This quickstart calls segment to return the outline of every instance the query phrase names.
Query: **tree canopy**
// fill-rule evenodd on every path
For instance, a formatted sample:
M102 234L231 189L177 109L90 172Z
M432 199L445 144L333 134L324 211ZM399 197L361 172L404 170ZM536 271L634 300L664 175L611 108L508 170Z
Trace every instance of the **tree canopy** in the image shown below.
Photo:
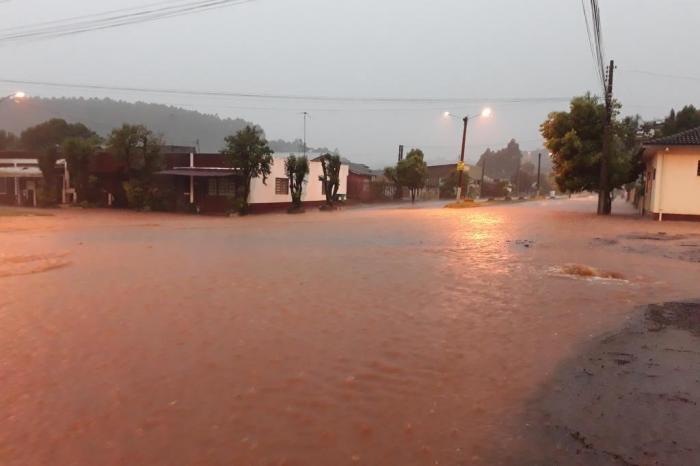
M289 182L290 192L292 200L293 208L297 210L301 209L302 204L301 200L305 179L309 172L309 165L308 158L304 156L300 156L290 155L285 161L285 169Z
M125 124L118 128L112 130L107 143L110 151L123 163L123 175L127 180L123 185L124 191L114 192L116 205L122 206L126 203L131 207L139 209L153 209L159 202L159 196L155 184L154 174L162 168L161 148L163 144L162 138L154 133L143 125L135 125Z
M52 119L26 129L21 133L20 140L23 147L37 152L39 165L43 178L43 183L39 198L41 204L47 206L55 205L58 201L56 169L56 163L59 158L59 148L67 138L96 138L96 134L81 123L75 123L71 124L62 119Z
M326 197L326 204L328 208L332 208L334 202L338 201L338 192L340 184L340 171L342 163L340 155L325 154L319 158L322 166L322 175L318 179L322 182L324 193Z
M0 150L14 149L17 147L19 140L15 134L11 132L3 130L0 130Z
M493 179L503 179L508 180L516 174L523 155L516 140L512 139L505 148L495 151L488 149L482 154L476 166L483 167L486 163L486 172L489 177Z
M249 125L232 135L227 136L225 140L225 146L221 153L227 156L231 166L239 170L243 181L243 192L240 201L240 213L245 214L248 210L248 200L250 193L250 185L253 178L262 177L262 181L266 185L267 178L270 174L273 161L272 152L262 130L258 127Z
M545 146L552 153L556 183L563 192L599 191L600 166L603 143L603 134L605 106L597 97L588 94L573 99L568 112L553 112L541 126L541 133L545 140ZM613 135L610 165L610 182L613 189L636 179L640 172L641 163L638 156L636 134L639 124L639 117L628 117L618 120L620 104L615 104L613 123Z
M71 137L86 138L96 137L95 133L81 123L75 123L71 124L62 119L52 119L45 122L29 128L23 131L20 138L22 146L30 150L43 151L49 148L54 148L62 144L64 140Z
M664 121L661 128L661 136L669 136L681 132L699 127L700 127L700 109L696 109L693 105L687 105L677 113L672 109L669 115Z
M62 152L68 166L68 170L71 176L71 182L76 191L77 199L80 202L89 200L89 174L90 160L98 150L99 138L89 138L89 139L74 137L65 139L62 145Z
M416 195L420 190L424 188L428 177L428 171L426 162L424 160L424 153L419 149L411 149L408 153L405 159L397 163L396 170L396 174L401 186L408 188L410 193L412 202L415 202Z

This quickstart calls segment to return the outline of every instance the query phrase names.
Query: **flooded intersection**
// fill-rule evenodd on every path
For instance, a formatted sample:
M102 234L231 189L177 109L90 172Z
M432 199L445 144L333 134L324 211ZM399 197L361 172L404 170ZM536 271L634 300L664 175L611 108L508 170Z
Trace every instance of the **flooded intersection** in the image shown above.
M648 222L631 217L600 219L591 214L592 200L577 199L453 211L439 208L387 208L229 219L95 211L58 212L54 217L8 217L0 225L0 348L2 352L0 458L4 464L293 465L422 465L517 464L537 442L522 432L533 398L547 398L545 391L560 368L603 334L616 331L638 317L642 305L697 297L698 262L684 252L697 242L698 225ZM674 238L672 242L648 239L661 232ZM567 274L561 272L588 269L604 273Z

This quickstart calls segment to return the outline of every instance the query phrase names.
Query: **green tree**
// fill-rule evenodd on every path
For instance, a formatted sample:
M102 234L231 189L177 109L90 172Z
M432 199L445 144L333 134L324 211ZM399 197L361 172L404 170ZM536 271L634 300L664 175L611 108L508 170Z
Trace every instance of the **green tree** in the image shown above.
M407 153L406 158L398 163L396 169L397 176L401 186L408 188L411 198L412 203L415 203L415 199L419 191L424 188L428 177L428 171L423 152L419 149L413 149Z
M402 194L402 186L401 186L396 167L386 167L384 170L384 176L389 182L393 184L394 188L393 196L394 200L401 200Z
M326 199L326 208L333 208L334 203L338 201L338 192L340 184L340 171L342 163L340 155L332 155L327 153L318 158L322 166L322 174L319 178L323 185Z
M17 136L13 133L5 130L0 130L0 150L7 150L16 149L18 145L18 140Z
M589 94L573 99L568 112L553 112L541 126L541 133L545 140L545 145L552 154L556 182L561 191L568 192L593 191L597 192L599 188L600 166L602 150L605 107L598 98ZM628 117L618 121L619 105L615 104L610 164L610 186L614 189L634 180L638 176L641 165L637 149L636 134L639 123L639 117Z
M700 109L696 109L693 105L688 105L678 112L677 113L672 109L668 117L665 119L661 128L661 136L669 136L681 132L699 127L700 127Z
M74 137L81 138L89 138L96 137L95 133L80 123L69 124L64 119L52 119L25 130L20 136L21 146L37 153L39 164L43 177L42 189L40 195L40 201L43 206L51 206L57 204L58 199L56 163L59 158L59 148L66 139Z
M227 156L231 166L239 170L243 181L243 191L240 202L239 214L247 214L249 207L248 203L250 192L251 179L261 177L264 185L271 172L271 167L273 163L272 151L269 146L262 130L258 127L248 125L236 133L225 138L225 148L220 152Z
M285 162L285 168L287 176L289 180L291 197L293 206L292 207L292 211L300 211L302 207L302 203L301 199L302 195L304 182L306 177L309 173L309 163L306 156L302 156L298 157L294 155L290 155Z
M154 133L143 125L135 125L125 124L110 133L107 143L109 149L122 164L122 176L126 180L123 184L123 190L114 193L116 205L121 207L128 206L138 209L154 209L159 207L163 200L155 179L155 173L162 168L161 148L163 144L162 138Z
M62 147L62 152L66 160L71 178L72 184L76 191L77 199L80 202L90 200L91 196L89 195L90 179L90 161L94 156L98 148L99 142L99 138L85 138L71 137L64 140Z

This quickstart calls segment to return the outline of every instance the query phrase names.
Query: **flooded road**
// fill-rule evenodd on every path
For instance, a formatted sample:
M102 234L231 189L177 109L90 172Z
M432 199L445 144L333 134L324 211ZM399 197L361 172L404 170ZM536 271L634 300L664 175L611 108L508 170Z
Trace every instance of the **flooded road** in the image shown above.
M698 297L700 224L657 223L630 216L596 219L592 198L456 210L433 208L373 208L330 213L310 212L302 216L273 215L231 219L100 211L61 210L51 217L1 217L0 226L0 463L4 465L455 465L488 464L492 449L517 452L524 440L510 428L523 412L525 401L534 396L560 364L588 342L633 318L641 304ZM577 275L575 264L602 273ZM672 237L668 242L655 239L661 232Z

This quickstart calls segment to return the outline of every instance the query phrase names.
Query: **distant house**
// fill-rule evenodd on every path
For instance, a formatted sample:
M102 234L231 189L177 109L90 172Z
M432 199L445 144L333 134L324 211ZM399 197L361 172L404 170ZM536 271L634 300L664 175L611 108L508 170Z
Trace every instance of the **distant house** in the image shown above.
M225 212L232 208L232 200L243 181L237 169L228 166L225 156L221 154L188 154L186 160L176 154L168 154L166 158L168 169L158 174L172 178L175 194L180 203L185 202L195 206L201 211L208 213ZM249 203L252 212L261 212L283 209L291 206L291 197L285 167L286 154L274 154L272 170L265 184L261 178L254 178L251 183ZM320 161L309 161L310 171L303 188L302 201L305 206L319 206L326 201L323 185L319 178L323 173ZM344 198L347 192L348 164L342 164L340 174L340 184L338 194Z
M644 210L659 220L700 220L700 127L670 136L651 140L643 145L643 157L646 164L644 198Z
M0 204L37 207L39 191L43 183L43 176L39 166L37 154L19 151L0 152ZM68 203L74 192L69 185L65 160L60 160L56 162L57 190L57 197L63 201Z
M377 177L376 172L371 169L366 165L362 164L354 163L347 161L348 167L348 181L347 198L351 200L357 200L363 202L368 202L373 200L373 194L371 190L371 184Z

